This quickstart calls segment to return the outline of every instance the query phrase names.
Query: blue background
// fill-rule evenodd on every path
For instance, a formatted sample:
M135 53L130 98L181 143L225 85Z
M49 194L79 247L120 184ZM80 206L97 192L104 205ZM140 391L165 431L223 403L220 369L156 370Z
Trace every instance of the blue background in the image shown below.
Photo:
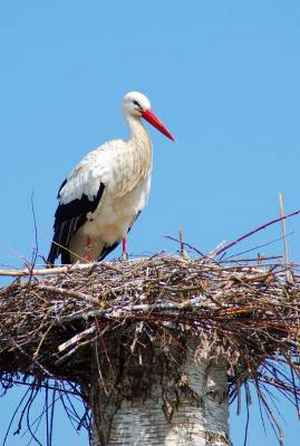
M12 0L0 3L0 96L1 206L0 261L2 266L19 266L32 257L34 238L31 198L32 193L38 225L39 254L46 255L51 237L57 189L64 176L85 153L109 139L127 136L127 130L120 112L121 99L128 90L140 90L148 95L156 112L176 136L176 145L149 128L155 149L153 184L150 203L130 235L129 252L134 255L152 254L162 250L176 253L177 245L163 237L169 235L177 236L179 227L183 227L186 240L204 252L212 249L224 240L231 240L278 215L278 192L284 192L287 212L300 208L299 191L299 154L300 4L297 0L233 1L135 1L117 2L65 0L59 1ZM283 251L280 241L261 249L256 246L280 237L280 227L276 225L237 246L233 252L255 247L253 254L278 255ZM67 444L87 445L86 435L76 435L63 415L56 418L54 445L60 444L63 435ZM280 400L287 446L298 444L299 422L287 403ZM265 437L254 400L248 444L274 445L275 440L271 432ZM21 392L17 389L0 401L1 420L0 442ZM288 221L290 258L299 263L299 218ZM243 444L244 416L237 417L232 410L231 422L232 436L235 445ZM26 445L25 438L9 437L8 445Z

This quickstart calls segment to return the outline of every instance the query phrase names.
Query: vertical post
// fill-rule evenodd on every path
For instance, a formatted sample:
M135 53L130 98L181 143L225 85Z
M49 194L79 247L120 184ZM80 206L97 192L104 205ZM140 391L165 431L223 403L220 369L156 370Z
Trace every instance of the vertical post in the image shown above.
M159 376L156 370L146 366L148 376L141 375L141 370L130 370L131 378L125 377L124 387L130 382L133 387L129 393L131 398L119 398L117 389L111 389L110 395L106 395L98 379L89 386L89 404L94 418L93 423L92 446L156 446L160 445L169 446L229 446L227 383L226 364L222 361L215 363L202 358L200 362L194 360L194 352L190 351L176 376ZM141 387L141 382L135 381L133 375L137 379L141 378L144 386L148 383L149 387L142 396L139 389L135 394L135 388Z
M287 281L292 283L293 279L293 278L291 273L288 268L289 268L288 251L287 233L286 226L286 219L281 220L281 234L283 242L283 262L286 269L286 273ZM285 216L284 201L284 197L283 193L279 193L279 197L280 217L282 218Z

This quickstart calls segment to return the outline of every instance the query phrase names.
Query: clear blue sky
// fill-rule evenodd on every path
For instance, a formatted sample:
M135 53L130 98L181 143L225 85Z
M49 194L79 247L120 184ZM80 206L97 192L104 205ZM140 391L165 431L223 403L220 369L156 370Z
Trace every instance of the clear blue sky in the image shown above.
M51 236L57 188L65 175L86 152L109 139L127 136L127 130L120 112L120 100L127 91L140 90L148 95L156 112L166 123L176 137L175 145L154 130L150 130L155 149L153 185L150 203L130 235L129 250L132 254L151 254L163 249L174 252L177 247L162 236L177 235L179 227L183 225L186 239L203 251L213 248L223 240L229 240L278 215L278 192L284 192L288 211L300 208L299 189L300 128L299 123L300 85L300 2L295 0L209 1L122 1L35 0L0 2L0 91L1 203L0 264L17 266L30 257L34 243L30 197L33 192L38 224L39 253L46 256ZM287 404L281 402L281 409L286 420L287 446L293 446L298 442L299 424ZM271 432L266 438L254 407L249 444L275 445ZM63 431L67 444L74 435L73 445L86 445L86 437L73 434L64 418L57 420L54 445L58 445ZM290 255L299 262L300 252L299 218L288 222ZM280 228L276 226L239 246L237 252L280 236ZM1 422L0 442L3 438L5 419L1 414L11 415L18 391L0 401ZM237 446L242 442L242 418L233 415L231 420L233 440ZM282 244L276 243L259 253L280 254ZM10 438L8 445L25 445L23 438Z

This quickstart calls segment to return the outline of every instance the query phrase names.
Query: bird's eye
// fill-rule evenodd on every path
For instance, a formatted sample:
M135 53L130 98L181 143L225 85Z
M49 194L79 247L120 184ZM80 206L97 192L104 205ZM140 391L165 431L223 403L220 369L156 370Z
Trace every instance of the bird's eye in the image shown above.
M137 102L139 101L133 100L133 104L139 108L141 108L140 104Z

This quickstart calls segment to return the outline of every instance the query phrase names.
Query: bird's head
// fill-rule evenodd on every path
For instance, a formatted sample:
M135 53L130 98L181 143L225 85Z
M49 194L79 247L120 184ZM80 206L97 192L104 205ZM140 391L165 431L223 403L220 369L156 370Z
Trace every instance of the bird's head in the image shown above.
M143 118L156 128L162 133L170 139L174 141L175 139L166 127L154 113L151 109L151 104L149 100L146 96L139 92L129 92L124 96L123 103L123 109L125 116L131 116L137 118Z

